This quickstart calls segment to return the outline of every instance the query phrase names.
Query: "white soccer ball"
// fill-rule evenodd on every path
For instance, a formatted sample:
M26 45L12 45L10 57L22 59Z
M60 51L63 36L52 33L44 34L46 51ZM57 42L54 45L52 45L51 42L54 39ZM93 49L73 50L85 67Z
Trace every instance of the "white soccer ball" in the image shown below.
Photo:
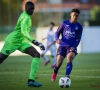
M62 88L67 87L65 88L69 88L71 84L71 80L67 77L61 77L59 80L59 86Z

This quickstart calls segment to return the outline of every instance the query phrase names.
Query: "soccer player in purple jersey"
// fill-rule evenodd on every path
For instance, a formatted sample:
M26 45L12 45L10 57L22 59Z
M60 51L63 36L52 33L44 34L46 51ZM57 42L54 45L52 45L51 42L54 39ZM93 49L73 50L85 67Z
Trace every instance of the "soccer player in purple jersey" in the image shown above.
M57 30L55 35L56 37L56 41L59 45L59 47L57 53L57 61L56 65L54 69L54 73L52 75L51 80L54 81L56 80L56 77L59 69L62 64L63 61L66 56L67 61L66 70L65 76L67 77L71 77L69 76L71 72L73 67L72 62L75 57L77 53L77 46L78 46L81 39L83 29L82 25L77 22L78 16L79 18L80 11L77 9L72 9L70 16L70 20L66 20L62 22ZM61 34L61 40L59 37Z

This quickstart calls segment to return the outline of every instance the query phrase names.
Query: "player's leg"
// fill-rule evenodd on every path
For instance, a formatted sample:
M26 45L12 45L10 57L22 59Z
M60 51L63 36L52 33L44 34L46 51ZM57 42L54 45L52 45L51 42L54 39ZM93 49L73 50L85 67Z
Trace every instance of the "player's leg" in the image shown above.
M66 55L67 60L66 71L66 75L68 78L71 72L73 67L72 62L75 57L77 53L76 51L72 52L70 52L70 48L68 49L67 50L67 57Z
M0 64L9 56L7 55L6 55L0 52Z
M42 51L41 56L45 61L45 62L44 66L48 65L50 62L49 58L45 55L46 53L49 49L45 48L46 49Z
M56 47L52 46L51 46L49 50L50 50L52 59L52 67L50 68L54 68L56 64Z
M56 62L56 56L55 55L51 55L52 59L52 64L51 68L55 68Z
M58 55L57 58L56 64L54 69L54 73L52 74L51 81L55 81L57 76L58 71L60 67L62 64L64 57L60 55Z
M63 48L59 47L57 53L57 57L56 64L54 69L54 73L52 74L51 81L55 81L56 79L57 74L60 67L61 66L64 59L66 55L66 50Z
M0 63L1 63L13 52L19 47L13 44L11 44L7 42L5 42L2 49L1 48L0 57Z
M23 43L19 49L21 52L28 54L33 57L31 65L31 68L29 77L27 85L30 86L38 87L42 86L42 84L37 82L36 83L34 79L38 68L40 59L40 55L38 51L32 46L26 42L24 43Z
M28 86L30 86L38 87L42 86L42 84L35 82L34 79L35 76L38 68L40 59L40 55L38 51L33 47L29 47L27 48L26 48L24 53L31 55L33 57L31 65L30 76L29 74L28 84L27 82Z

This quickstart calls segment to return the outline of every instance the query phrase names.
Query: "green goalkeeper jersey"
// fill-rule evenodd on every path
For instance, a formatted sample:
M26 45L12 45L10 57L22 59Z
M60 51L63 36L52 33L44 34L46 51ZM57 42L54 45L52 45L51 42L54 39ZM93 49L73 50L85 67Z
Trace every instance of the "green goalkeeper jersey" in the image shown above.
M30 15L29 16L25 10L20 16L17 22L17 24L13 32L8 35L5 41L10 43L13 44L19 45L23 43L25 40L26 39L30 41L31 43L34 39L29 35L31 24L32 24L31 20Z

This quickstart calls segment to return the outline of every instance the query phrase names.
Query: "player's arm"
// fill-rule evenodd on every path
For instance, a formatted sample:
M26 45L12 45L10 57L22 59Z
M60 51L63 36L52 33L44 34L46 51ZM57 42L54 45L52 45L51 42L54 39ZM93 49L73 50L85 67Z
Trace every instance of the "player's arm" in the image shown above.
M24 37L31 42L34 40L29 34L27 30L28 28L28 19L29 21L28 17L26 17L22 20L21 25L21 32Z
M81 28L78 33L78 34L76 38L76 40L73 46L74 49L76 49L80 42L82 34L83 28Z
M49 45L46 47L48 48L52 46L52 45L56 43L55 34L55 32L52 36L53 38L53 42Z
M59 45L60 41L59 37L61 33L63 30L63 23L61 23L57 30L55 34L56 41Z
M54 41L49 45L51 46L57 42L55 41Z
M21 25L21 32L26 39L27 39L35 45L40 47L41 50L45 50L45 48L43 44L41 43L40 43L32 38L27 31L28 27L28 22L27 24L28 20L28 17L26 17L22 20Z
M54 41L49 45L46 47L49 48L54 44L57 42L55 41Z
M42 40L43 40L47 39L48 35L48 30L46 33L46 37L42 38Z

